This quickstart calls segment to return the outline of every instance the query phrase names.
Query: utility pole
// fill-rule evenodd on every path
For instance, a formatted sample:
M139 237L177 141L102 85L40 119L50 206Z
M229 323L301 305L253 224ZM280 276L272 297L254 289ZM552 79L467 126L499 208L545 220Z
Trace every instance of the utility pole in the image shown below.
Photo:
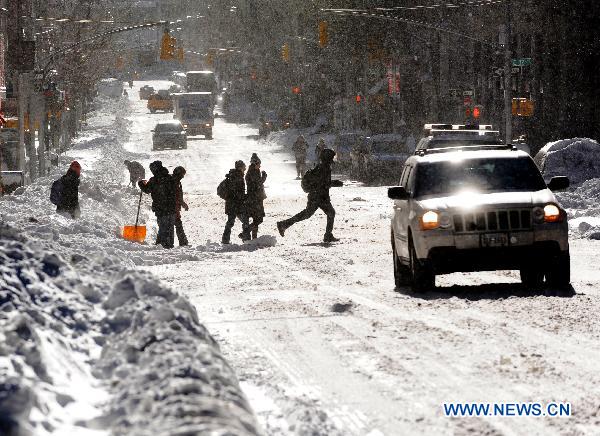
M512 61L511 42L512 34L511 11L511 0L506 0L506 17L504 49L505 51L504 84L504 106L505 128L505 143L508 145L512 143Z

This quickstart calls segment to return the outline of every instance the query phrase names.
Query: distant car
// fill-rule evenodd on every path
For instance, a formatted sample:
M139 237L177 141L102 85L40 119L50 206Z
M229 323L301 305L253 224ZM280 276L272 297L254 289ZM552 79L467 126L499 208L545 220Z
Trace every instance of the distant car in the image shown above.
M180 121L175 120L173 121L159 122L152 131L153 133L152 139L153 145L153 150L174 149L187 149L187 136L183 126Z
M269 112L260 119L259 132L259 137L266 137L269 133L280 130L280 121L277 115L273 112Z
M149 96L155 93L155 89L151 86L149 85L145 85L140 88L139 92L139 96L141 100L146 100L150 97Z
M343 133L336 136L333 147L336 153L335 160L336 166L346 168L350 168L352 163L351 154L352 150L356 147L358 142L365 141L365 135L358 133Z
M397 182L398 178L401 173L404 163L410 154L403 139L395 135L376 135L365 140L366 146L361 149L353 149L351 154L353 175L357 176L359 179L368 181L379 180L384 181L393 180Z
M416 155L426 150L435 149L439 150L446 149L450 151L463 148L467 146L492 146L501 145L502 141L498 131L492 130L492 125L425 125L426 136L421 139L418 143L415 150Z
M151 94L148 98L147 106L151 113L155 113L158 111L169 112L173 112L174 108L172 98L169 92L165 90L161 90L156 93Z

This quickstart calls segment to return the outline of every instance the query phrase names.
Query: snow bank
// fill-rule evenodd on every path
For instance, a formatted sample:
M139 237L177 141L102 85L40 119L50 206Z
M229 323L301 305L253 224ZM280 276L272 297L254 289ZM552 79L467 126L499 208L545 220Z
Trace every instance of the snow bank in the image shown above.
M140 264L179 262L197 257L211 248L204 246L192 251L166 250L154 246L129 243L118 237L119 227L135 219L138 194L125 186L124 158L140 158L125 151L124 144L129 136L128 104L126 100L100 102L97 111L90 116L87 127L69 154L61 159L61 168L48 177L38 179L20 195L0 198L0 434L81 435L125 434L130 435L163 434L257 434L255 419L240 389L234 373L222 356L216 343L198 319L194 308L184 299L161 285L148 273L134 270ZM82 218L75 221L57 214L49 201L49 187L75 157L83 166L80 193ZM144 211L142 221L148 218Z
M589 179L600 178L600 144L595 140L584 138L574 138L561 140L549 143L540 150L534 158L534 160L542 172L546 180L558 175L567 175L573 184L577 185Z

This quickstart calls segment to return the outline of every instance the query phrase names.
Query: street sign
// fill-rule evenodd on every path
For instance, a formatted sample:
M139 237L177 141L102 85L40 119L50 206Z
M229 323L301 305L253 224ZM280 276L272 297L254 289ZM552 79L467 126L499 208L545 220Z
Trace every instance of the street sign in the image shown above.
M517 74L521 73L521 68L519 67L513 67L511 70L512 74Z
M463 97L473 97L474 95L474 91L472 90L466 90L464 91L463 92Z
M517 59L512 59L512 66L515 67L521 67L528 66L532 65L532 58L521 58Z
M459 90L455 89L449 89L449 96L452 98L457 98L459 94Z

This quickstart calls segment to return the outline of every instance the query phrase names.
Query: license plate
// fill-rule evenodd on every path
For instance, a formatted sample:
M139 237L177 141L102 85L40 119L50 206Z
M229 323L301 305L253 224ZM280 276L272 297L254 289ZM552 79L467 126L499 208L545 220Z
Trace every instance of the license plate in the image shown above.
M509 239L507 233L495 233L491 234L481 234L481 247L504 247L509 245Z

